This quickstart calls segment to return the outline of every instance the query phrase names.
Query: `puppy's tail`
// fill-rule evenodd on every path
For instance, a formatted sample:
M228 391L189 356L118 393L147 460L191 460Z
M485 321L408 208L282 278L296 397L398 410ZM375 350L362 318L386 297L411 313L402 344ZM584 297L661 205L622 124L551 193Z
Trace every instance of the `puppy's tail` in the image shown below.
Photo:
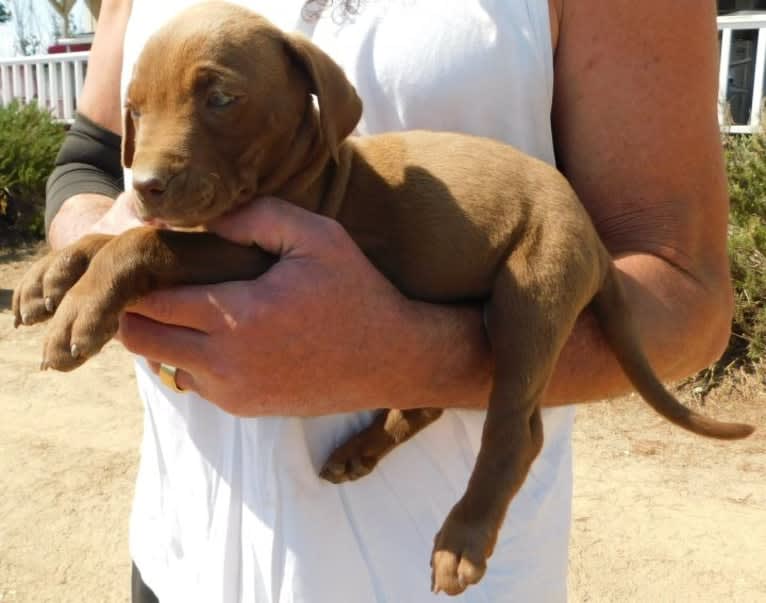
M608 342L624 371L640 395L661 415L673 423L699 435L725 440L742 439L753 433L755 427L745 424L720 422L706 417L682 405L661 383L650 366L641 346L637 330L633 322L616 270L611 267L600 290L595 296L591 305Z

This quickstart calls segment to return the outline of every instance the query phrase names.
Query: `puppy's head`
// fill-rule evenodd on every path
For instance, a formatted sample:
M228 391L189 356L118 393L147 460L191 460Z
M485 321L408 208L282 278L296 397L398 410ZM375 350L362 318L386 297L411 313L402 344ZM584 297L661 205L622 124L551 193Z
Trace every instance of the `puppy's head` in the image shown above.
M123 164L133 170L133 184L139 196L139 213L146 219L157 219L175 226L194 226L203 224L258 194L260 185L286 156L307 111L314 111L312 94L318 98L321 136L328 152L337 159L338 144L353 130L361 114L361 102L338 66L328 56L303 37L283 33L260 16L237 6L220 1L194 5L164 26L147 43L136 64L127 94L123 135Z

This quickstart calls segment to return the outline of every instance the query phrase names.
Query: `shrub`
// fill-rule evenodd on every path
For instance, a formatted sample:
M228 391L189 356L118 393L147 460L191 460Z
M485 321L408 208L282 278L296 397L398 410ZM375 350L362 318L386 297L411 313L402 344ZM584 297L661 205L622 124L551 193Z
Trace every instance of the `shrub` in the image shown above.
M0 109L0 215L5 227L25 235L44 236L44 205L46 180L54 165L55 158L65 133L64 127L56 122L49 113L33 104L25 104L15 101Z
M762 132L751 136L729 136L725 138L725 147L731 204L729 234L729 249L733 280L736 294L736 306L728 357L730 361L739 358L754 362L766 358L766 133Z

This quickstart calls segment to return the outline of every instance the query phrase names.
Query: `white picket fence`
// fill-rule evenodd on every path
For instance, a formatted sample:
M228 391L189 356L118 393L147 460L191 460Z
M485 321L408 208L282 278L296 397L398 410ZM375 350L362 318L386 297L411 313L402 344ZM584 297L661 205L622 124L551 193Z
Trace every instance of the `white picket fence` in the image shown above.
M759 127L764 100L764 75L766 71L766 13L724 15L718 18L720 45L719 90L719 122L724 130L736 133L752 132ZM71 122L77 107L87 67L88 51L72 53L0 59L0 103L6 104L15 98L28 102L34 101L47 108L61 121Z
M36 102L41 106L49 109L56 118L62 121L72 122L78 104L86 72L89 52L79 52L0 59L0 101L4 105L16 99L26 102Z

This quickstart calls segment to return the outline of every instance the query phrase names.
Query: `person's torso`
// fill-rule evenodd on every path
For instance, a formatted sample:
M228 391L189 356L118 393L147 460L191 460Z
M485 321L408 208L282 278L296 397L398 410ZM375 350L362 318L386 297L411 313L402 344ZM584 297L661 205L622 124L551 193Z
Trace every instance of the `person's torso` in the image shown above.
M478 450L484 412L452 411L382 461L373 473L358 482L337 486L319 480L317 471L333 448L369 421L371 412L306 419L288 418L236 419L193 394L177 395L162 387L142 362L138 364L139 386L146 405L145 432L131 528L131 551L146 581L164 601L304 601L308 602L431 601L428 561L435 531L464 490ZM547 0L361 0L357 14L343 16L333 7L314 19L301 0L237 1L261 13L285 30L303 32L341 64L365 104L358 135L395 130L426 129L464 132L499 139L550 163L554 160L550 120L553 79ZM523 488L513 503L484 580L455 601L558 600L565 598L566 547L569 521L571 408L544 411L546 443ZM125 43L123 93L133 64L148 36L190 2L185 0L135 1Z
M554 161L550 122L553 80L547 0L495 0L448 2L436 0L363 0L347 4L359 5L358 13L342 17L339 11L345 1L307 3L303 0L240 0L235 3L252 8L286 31L299 31L310 38L339 63L364 102L364 112L356 132L361 135L408 129L426 129L464 132L501 140L550 163ZM123 93L136 59L147 38L184 7L195 3L188 0L165 0L158 2L134 0L131 19L124 46ZM333 5L318 17L310 18L311 10L303 10L304 5Z

